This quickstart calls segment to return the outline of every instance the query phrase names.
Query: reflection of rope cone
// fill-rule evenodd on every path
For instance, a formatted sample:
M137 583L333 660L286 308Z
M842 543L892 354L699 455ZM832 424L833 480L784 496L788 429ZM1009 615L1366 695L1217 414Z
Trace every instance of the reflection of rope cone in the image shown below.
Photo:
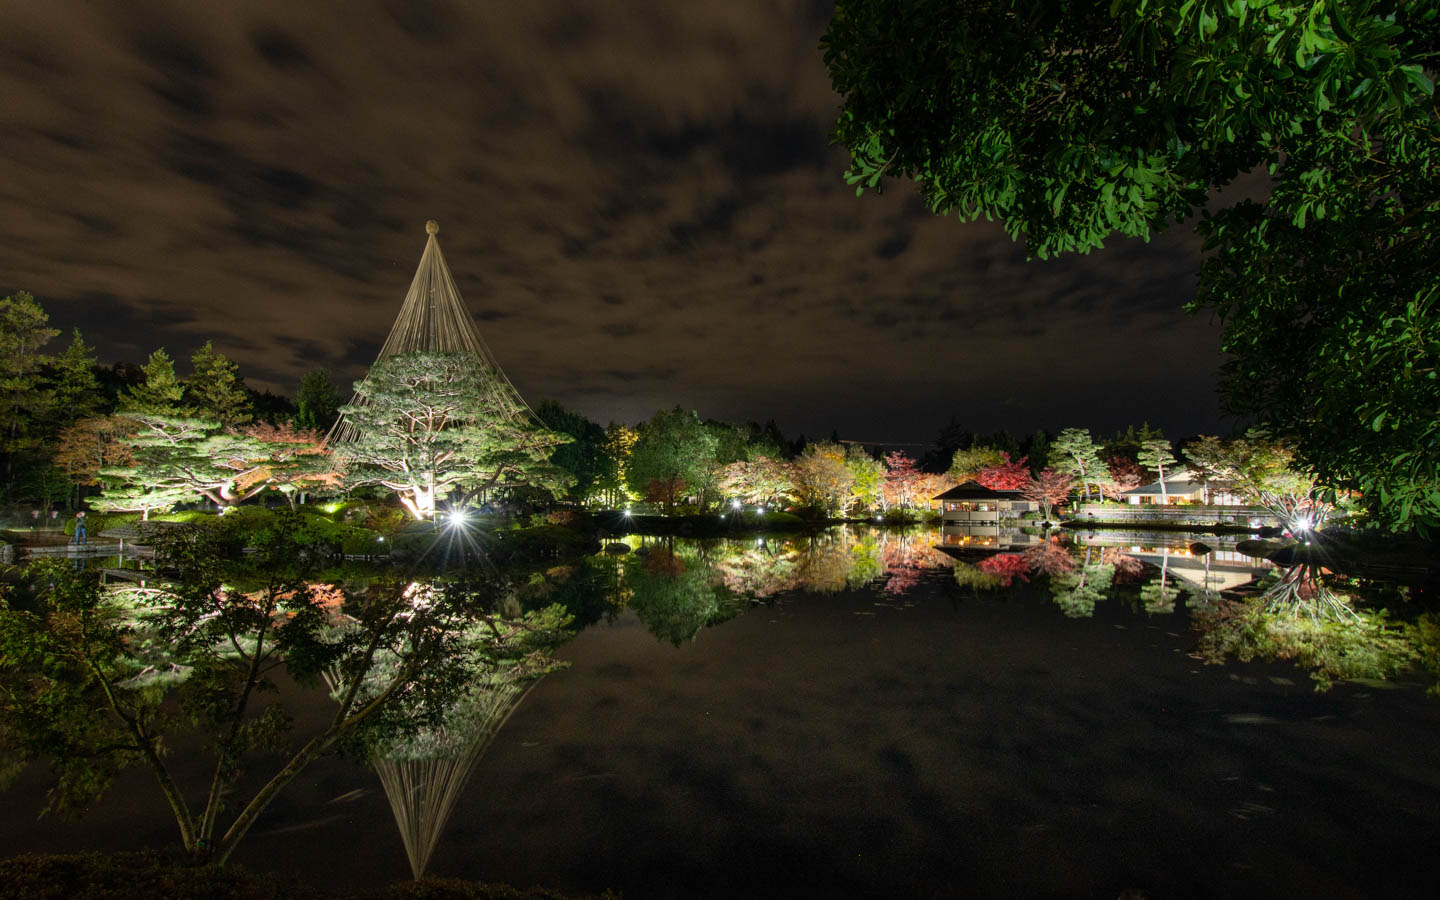
M455 708L441 727L424 732L403 743L376 750L371 759L393 811L415 879L420 879L475 765L538 679L522 684L523 677L510 680L501 676L477 688Z

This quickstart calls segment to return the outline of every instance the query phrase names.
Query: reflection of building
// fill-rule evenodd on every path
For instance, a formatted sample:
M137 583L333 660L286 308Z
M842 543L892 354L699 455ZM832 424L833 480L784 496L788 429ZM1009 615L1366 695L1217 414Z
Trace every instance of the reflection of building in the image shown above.
M996 524L946 523L941 529L935 549L954 559L973 560L1008 551L1022 550L1044 542L1044 537L1036 534L1030 534L1017 527L1002 527Z
M941 503L942 521L947 524L954 523L988 522L997 523L1002 520L1018 518L1022 513L1038 510L1038 504L1021 498L1019 491L996 490L971 480L932 498Z
M1212 592L1231 589L1247 584L1274 568L1273 564L1261 558L1250 556L1235 549L1237 537L1206 535L1203 540L1214 547L1209 553L1197 553L1184 541L1192 536L1138 531L1112 531L1104 534L1090 535L1072 534L1071 538L1079 545L1119 549L1127 555L1164 570L1171 576L1194 587L1200 587Z

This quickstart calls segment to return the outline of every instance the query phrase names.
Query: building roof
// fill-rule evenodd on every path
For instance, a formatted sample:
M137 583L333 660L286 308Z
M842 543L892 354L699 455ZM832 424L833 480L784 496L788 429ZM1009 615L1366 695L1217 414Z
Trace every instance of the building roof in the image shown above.
M1182 467L1165 477L1165 494L1185 494L1203 491L1203 484L1193 481L1188 470ZM1156 481L1152 483L1123 492L1122 496L1132 496L1151 495L1158 496L1162 494L1160 482Z
M970 480L942 493L932 498L934 500L978 500L995 499L1012 500L1023 499L1019 491L1005 490L996 490L985 486L974 480Z

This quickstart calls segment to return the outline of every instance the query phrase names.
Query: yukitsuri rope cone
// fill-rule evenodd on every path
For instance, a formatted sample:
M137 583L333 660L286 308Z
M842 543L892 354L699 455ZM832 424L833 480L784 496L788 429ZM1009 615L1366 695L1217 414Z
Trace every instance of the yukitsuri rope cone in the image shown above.
M400 311L375 362L399 355L422 351L465 354L472 357L496 409L504 410L516 420L534 420L534 414L500 368L466 308L438 243L439 224L431 219L424 225L428 238L417 269ZM335 467L341 470L348 461L344 445L355 442L358 430L341 415L325 439L325 446L334 453ZM357 394L350 403L363 403L365 399Z
M454 709L443 726L423 732L402 743L377 750L371 758L393 812L415 879L422 878L435 848L474 767L536 681L522 682L499 675L476 686L468 698Z

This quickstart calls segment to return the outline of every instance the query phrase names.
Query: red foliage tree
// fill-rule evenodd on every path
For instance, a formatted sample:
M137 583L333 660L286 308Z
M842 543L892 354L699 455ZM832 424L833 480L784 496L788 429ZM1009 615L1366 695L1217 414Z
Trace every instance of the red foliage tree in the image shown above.
M1102 496L1109 499L1119 499L1123 493L1153 481L1153 476L1133 459L1122 455L1114 455L1105 460L1111 476L1111 483L1101 485Z
M1027 462L1028 457L1023 457L1012 463L1008 453L1001 452L1004 462L981 470L976 476L975 480L984 486L994 490L1022 490L1031 478Z
M667 511L673 510L675 503L683 497L688 485L684 478L677 476L664 477L652 479L646 482L643 496L646 501L657 504L665 504Z
M1043 517L1049 518L1053 507L1064 502L1075 488L1076 479L1070 474L1057 472L1051 468L1045 468L1037 475L1028 478L1021 490L1021 496L1025 499L1040 504Z
M899 451L894 451L884 455L886 472L882 490L882 503L885 508L906 508L914 505L917 491L921 481L921 475L916 460Z

